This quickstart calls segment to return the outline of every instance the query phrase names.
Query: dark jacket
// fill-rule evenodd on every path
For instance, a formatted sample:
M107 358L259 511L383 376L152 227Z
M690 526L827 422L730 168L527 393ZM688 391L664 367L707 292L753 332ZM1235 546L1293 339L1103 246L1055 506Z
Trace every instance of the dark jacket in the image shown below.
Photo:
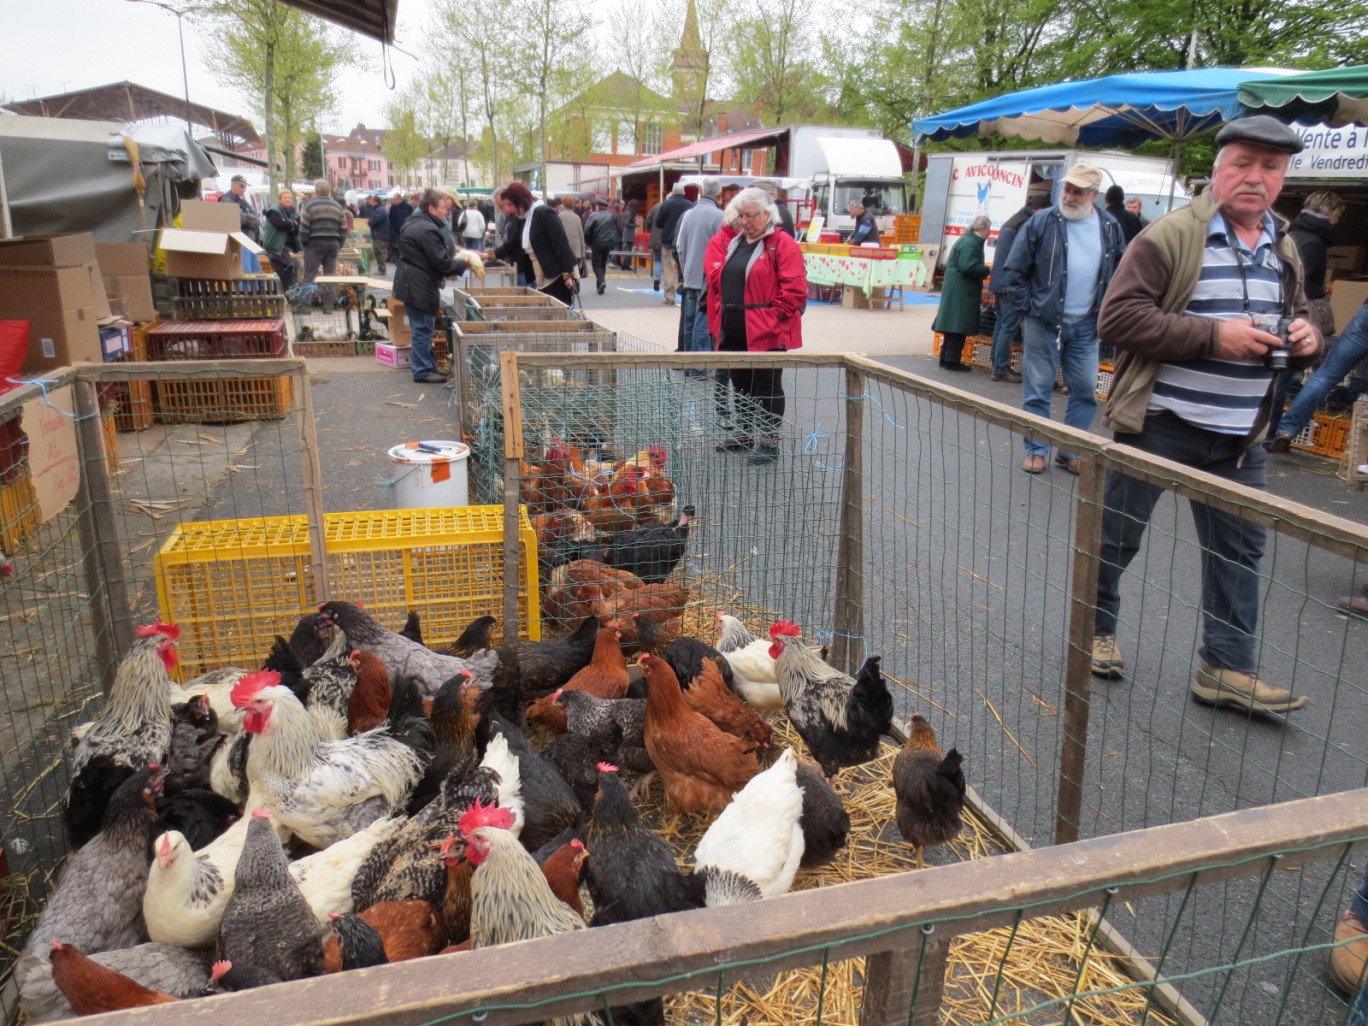
M340 243L347 239L349 212L331 196L323 195L315 195L305 202L300 210L299 241L306 246L311 241L334 241Z
M985 240L974 232L966 232L954 245L947 261L939 308L933 324L933 331L973 336L979 332L981 284L991 271L983 260Z
M397 242L400 236L400 232L403 225L414 212L414 207L402 198L398 201L391 203L389 210L389 222L390 240Z
M1106 206L1106 212L1114 217L1120 226L1127 244L1136 236L1143 227L1140 218L1125 208L1124 204Z
M531 225L528 235L530 246L545 279L552 280L578 269L579 261L571 249L558 213L545 203L533 207L530 213Z
M657 222L660 229L662 247L674 247L678 223L682 216L694 206L694 202L682 194L669 196L658 208Z
M1101 341L1117 347L1113 386L1104 411L1103 426L1121 433L1138 433L1143 427L1159 363L1211 358L1219 343L1222 320L1187 315L1185 311L1200 277L1203 253L1216 206L1207 191L1188 204L1156 220L1143 231L1127 251L1099 312L1098 333ZM1296 245L1288 236L1287 222L1274 213L1277 252L1281 260L1283 297L1288 317L1308 319L1309 311L1302 283L1302 267ZM1251 432L1241 443L1244 450L1259 440L1267 428L1274 389L1268 391ZM1289 368L1298 369L1314 363L1318 352L1289 358Z
M879 243L880 239L878 228L874 218L869 212L865 210L856 221L855 227L848 241L850 245L860 245L867 242Z
M999 297L1009 295L1005 282L1005 267L1015 240L1021 227L1036 213L1029 206L1024 206L1005 222L999 232L994 252L994 270L989 285L990 291Z
M658 254L663 246L660 218L663 203L656 203L646 215L643 222L643 229L649 233L649 249L653 252Z
M298 238L299 220L299 209L292 207L288 213L278 204L266 211L262 232L261 243L268 253L280 255L288 251L298 251L300 247Z
M424 212L416 212L401 227L396 248L402 259L394 278L394 297L414 310L432 314L438 310L440 289L445 278L465 273L466 261L448 257L440 220Z
M1325 298L1325 277L1327 269L1328 248L1334 237L1334 226L1325 218L1302 211L1291 224L1289 233L1296 245L1301 256L1305 279L1304 283L1307 299Z
M1067 237L1066 220L1057 206L1036 213L1019 232L1005 266L1004 284L1009 291L1025 293L1027 300L1024 311L1054 330L1062 321L1067 279ZM1122 231L1117 221L1100 208L1094 207L1094 216L1098 219L1103 238L1102 255L1097 279L1096 302L1100 304L1126 246Z
M230 190L220 195L218 199L218 203L232 203L238 206L239 210L240 225L239 230L255 240L259 241L258 234L260 223L260 217L255 208L245 196L239 197Z
M534 274L530 258L521 245L523 219L513 216L505 216L503 226L502 242L494 250L495 256L499 259L514 265L529 283L533 280Z
M611 212L605 209L599 209L590 214L584 223L584 229L587 245L592 249L607 251L618 248L620 234Z
M372 240L379 241L387 241L391 238L390 217L390 210L383 204L378 204L367 209L367 220Z

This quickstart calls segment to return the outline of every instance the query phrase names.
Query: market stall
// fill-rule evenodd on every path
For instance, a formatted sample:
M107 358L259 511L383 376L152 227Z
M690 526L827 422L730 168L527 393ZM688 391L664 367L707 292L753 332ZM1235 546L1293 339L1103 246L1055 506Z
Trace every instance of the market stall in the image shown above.
M855 295L845 305L879 308L888 308L895 297L901 307L903 290L925 286L927 273L920 246L904 245L896 247L853 247L835 244L802 243L808 285L841 286Z

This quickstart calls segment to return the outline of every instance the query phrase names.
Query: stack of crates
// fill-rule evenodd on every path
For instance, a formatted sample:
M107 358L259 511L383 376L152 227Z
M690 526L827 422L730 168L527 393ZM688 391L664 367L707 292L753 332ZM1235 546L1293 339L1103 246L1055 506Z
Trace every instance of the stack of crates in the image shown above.
M169 278L172 320L152 326L134 339L135 357L150 361L262 359L287 355L284 295L279 278L273 273L258 273L230 279ZM174 380L169 375L156 383L154 407L157 418L166 423L230 423L260 419L282 419L291 408L292 390L288 378Z

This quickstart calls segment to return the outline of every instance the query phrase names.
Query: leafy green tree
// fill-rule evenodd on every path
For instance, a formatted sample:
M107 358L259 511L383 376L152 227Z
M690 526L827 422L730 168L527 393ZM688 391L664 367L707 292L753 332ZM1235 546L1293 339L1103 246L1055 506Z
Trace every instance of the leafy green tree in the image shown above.
M564 101L589 85L593 77L593 63L588 36L592 21L581 0L513 0L514 23L523 27L518 36L518 59L512 65L535 106L536 118L537 158L541 165L541 181L546 182L546 117L548 106L553 110ZM519 107L514 96L513 109Z
M382 111L388 130L385 140L385 154L398 182L407 186L414 184L415 173L420 163L432 150L431 141L424 132L421 116L423 101L421 82L415 82L396 94L384 104Z
M302 155L302 176L307 182L323 177L324 173L321 138L316 129L311 129L310 136L304 147Z
M728 34L727 53L737 97L759 100L762 119L768 124L777 125L825 114L828 105L823 94L826 83L817 59L816 41L810 36L810 27L815 20L814 0L768 0L753 17L740 19Z

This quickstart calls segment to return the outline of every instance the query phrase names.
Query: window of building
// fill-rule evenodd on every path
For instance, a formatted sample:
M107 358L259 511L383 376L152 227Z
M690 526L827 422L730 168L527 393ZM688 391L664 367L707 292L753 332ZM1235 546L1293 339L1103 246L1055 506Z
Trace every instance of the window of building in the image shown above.
M381 187L381 183L380 179L376 178L369 179L368 187L372 189L378 189Z
M591 152L607 154L613 152L613 145L611 129L608 124L595 123L592 129L590 148Z
M373 159L368 161L368 170L372 172L378 172L380 169L380 162Z
M643 127L641 153L648 155L659 154L663 152L663 126L656 124L648 124Z
M617 153L623 155L634 155L637 151L636 127L634 123L625 121L620 121L617 126Z

